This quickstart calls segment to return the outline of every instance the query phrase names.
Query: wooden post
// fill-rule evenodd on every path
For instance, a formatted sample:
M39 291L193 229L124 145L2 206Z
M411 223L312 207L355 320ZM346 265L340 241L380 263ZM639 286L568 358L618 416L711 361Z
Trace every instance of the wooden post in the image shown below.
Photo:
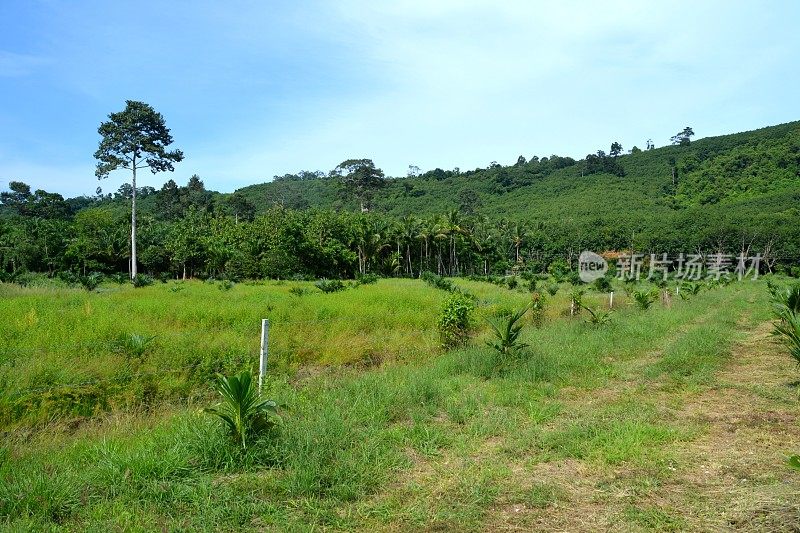
M264 377L266 373L268 360L268 345L269 323L269 319L262 319L261 343L260 354L259 369L258 390L260 395L262 389Z

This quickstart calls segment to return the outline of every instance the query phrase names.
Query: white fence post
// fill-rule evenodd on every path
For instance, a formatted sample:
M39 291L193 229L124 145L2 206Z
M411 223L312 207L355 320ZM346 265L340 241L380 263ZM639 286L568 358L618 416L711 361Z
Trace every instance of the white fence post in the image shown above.
M613 309L614 292L612 290L610 293L609 309Z
M267 369L268 355L268 345L269 323L269 319L262 319L261 343L259 367L258 390L260 395L262 389L263 381Z

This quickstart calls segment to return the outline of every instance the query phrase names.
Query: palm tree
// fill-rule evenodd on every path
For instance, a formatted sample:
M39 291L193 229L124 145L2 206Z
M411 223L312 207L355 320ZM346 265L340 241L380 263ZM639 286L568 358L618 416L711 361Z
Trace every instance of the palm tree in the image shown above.
M520 262L520 249L527 237L527 230L524 223L516 222L509 229L509 236L511 244L515 251L515 262L519 264Z
M480 222L476 224L472 232L471 241L476 251L483 261L483 272L484 276L489 276L489 257L495 250L497 242L494 234L490 231L487 219L483 218Z
M385 238L389 231L388 225L379 220L366 220L360 225L356 241L357 251L359 262L359 270L361 274L367 273L371 262L380 255L383 250L389 246L386 242Z
M242 449L246 449L248 436L250 433L269 428L273 425L273 418L277 416L277 407L274 401L262 399L253 380L249 371L245 371L237 375L228 377L218 374L216 388L222 398L222 402L216 407L204 409L208 413L216 415L224 421L231 436L237 444L241 445Z
M440 221L440 228L439 235L449 241L449 275L455 275L459 272L458 257L456 247L457 238L469 235L469 231L461 217L460 213L456 208L444 215Z
M420 242L420 268L419 270L420 274L425 270L429 270L429 243L435 234L435 223L432 219L428 219L421 222L418 228L416 237ZM423 268L423 258L424 257L425 264Z
M412 215L407 215L400 220L399 239L404 246L406 273L412 277L414 276L413 269L411 251L411 244L418 234L420 223L418 219Z

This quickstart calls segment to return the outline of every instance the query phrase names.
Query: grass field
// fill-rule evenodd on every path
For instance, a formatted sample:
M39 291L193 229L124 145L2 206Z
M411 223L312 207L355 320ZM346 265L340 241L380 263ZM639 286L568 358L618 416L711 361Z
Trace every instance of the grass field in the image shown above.
M763 283L744 281L639 311L618 291L613 322L599 328L586 323L585 316L569 317L568 285L548 300L548 316L543 328L525 327L526 356L511 365L501 365L483 341L489 336L483 318L526 305L530 295L480 282L455 281L477 298L475 330L469 347L445 352L438 347L436 315L447 294L416 280L384 280L325 295L306 282L239 284L227 291L212 283L163 284L140 289L106 285L94 293L64 288L0 286L0 371L3 444L0 450L0 521L6 529L111 530L535 530L790 530L800 522L800 473L788 468L785 458L800 451L795 365L770 338L770 312ZM269 396L283 405L281 426L243 452L232 446L219 423L199 410L215 401L211 388L212 374L256 367L260 318L271 318ZM591 306L607 305L607 295L588 292L583 300ZM124 340L132 334L155 337L137 350Z

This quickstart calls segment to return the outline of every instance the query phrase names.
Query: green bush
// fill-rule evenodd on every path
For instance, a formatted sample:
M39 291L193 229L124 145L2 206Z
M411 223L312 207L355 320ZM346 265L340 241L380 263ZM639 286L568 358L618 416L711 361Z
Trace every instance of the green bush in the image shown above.
M680 285L679 293L682 299L688 300L690 296L694 296L698 294L702 288L702 284L695 282L685 282Z
M232 289L235 285L236 284L232 281L226 279L221 281L218 287L220 291L228 291Z
M108 279L113 282L121 285L126 283L130 281L130 277L125 274L121 273L115 273L108 276Z
M786 311L774 325L774 334L782 339L787 346L789 351L789 355L800 365L800 316Z
M357 277L357 283L361 285L374 284L379 280L379 276L375 274L371 273L367 273Z
M294 286L289 289L290 293L298 297L302 297L310 292L307 288L298 286Z
M98 287L102 282L104 278L103 274L97 272L93 272L88 275L79 277L79 281L82 286L88 291L92 291Z
M608 277L604 276L603 277L596 279L593 284L594 289L599 292L607 293L612 291L612 286L611 281Z
M604 311L600 309L594 310L586 306L582 306L589 314L587 321L590 324L594 326L601 326L606 325L610 323L613 311Z
M465 344L468 338L472 323L471 315L475 306L473 301L468 297L460 293L456 292L450 295L444 303L439 315L437 322L437 327L439 331L442 347L449 348Z
M541 292L533 292L531 296L531 302L530 306L532 323L537 329L543 325L545 316L546 298Z
M569 264L565 260L561 259L556 259L549 265L547 271L557 283L560 283L567 280L569 276L571 270Z
M139 288L152 285L154 283L154 279L150 276L146 274L137 274L131 281L134 287Z
M454 292L458 290L456 286L449 280L432 272L426 271L421 274L420 278L432 287L450 292Z
M770 283L768 287L773 308L773 313L778 320L774 325L773 334L779 337L787 346L791 357L800 365L800 284L784 288L780 288Z
M653 303L659 298L659 292L657 288L652 288L648 290L637 290L632 292L632 296L637 307L641 310L646 310L650 308Z
M550 296L555 296L555 295L558 291L560 287L557 283L549 283L545 288L545 289Z
M571 291L570 295L571 315L578 315L583 307L583 300L582 300L585 290L576 287Z
M336 279L329 280L327 279L320 279L314 285L324 293L329 293L338 292L347 289L348 287L345 283L340 280Z
M80 283L80 276L72 271L60 271L57 276L58 278L66 283L71 285L75 285ZM20 280L25 277L25 273L17 276L15 282L21 284L25 284Z
M779 287L775 285L770 281L768 284L768 289L770 293L770 300L773 307L773 312L779 317L787 312L795 315L800 314L800 283L789 287Z
M175 281L170 287L170 291L176 293L181 291L185 289L184 288L183 282L179 282Z

